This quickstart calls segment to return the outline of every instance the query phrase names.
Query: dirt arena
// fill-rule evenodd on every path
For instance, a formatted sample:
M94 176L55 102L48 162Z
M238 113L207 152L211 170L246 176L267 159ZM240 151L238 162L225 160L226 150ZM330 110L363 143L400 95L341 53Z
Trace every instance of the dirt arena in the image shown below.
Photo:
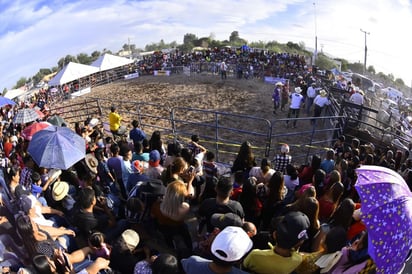
M145 102L149 102L153 104L159 104L169 107L189 107L250 115L269 119L273 118L272 110L273 106L271 98L273 86L265 83L261 80L232 79L222 80L216 75L213 76L207 75L186 76L182 75L174 75L169 77L163 76L156 77L150 76L144 76L136 79L108 84L93 88L91 96L102 98L111 98L124 101Z

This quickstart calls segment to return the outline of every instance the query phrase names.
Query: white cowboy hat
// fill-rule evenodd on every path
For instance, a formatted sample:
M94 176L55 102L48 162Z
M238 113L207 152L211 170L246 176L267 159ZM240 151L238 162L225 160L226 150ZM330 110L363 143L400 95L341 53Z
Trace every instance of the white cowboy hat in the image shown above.
M326 91L322 89L322 90L319 91L319 93L322 97L326 97L327 96L327 92Z
M283 86L283 83L282 82L278 82L274 85L277 86Z
M303 90L299 87L296 87L295 89L295 93L301 93L302 91Z

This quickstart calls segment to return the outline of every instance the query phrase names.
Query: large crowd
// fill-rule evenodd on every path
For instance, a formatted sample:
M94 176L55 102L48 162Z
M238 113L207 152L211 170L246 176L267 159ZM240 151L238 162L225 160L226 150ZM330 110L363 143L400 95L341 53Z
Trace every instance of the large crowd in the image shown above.
M0 132L2 157L0 183L0 257L3 273L10 271L21 273L261 273L375 273L377 268L368 251L368 232L362 220L362 205L355 186L357 179L356 169L364 165L375 165L397 171L412 189L412 147L405 151L382 150L375 148L374 144L340 136L324 155L312 155L310 162L297 165L287 144L283 144L272 158L257 159L249 142L242 142L229 173L222 173L214 155L194 133L189 143L165 143L160 131L154 131L150 136L141 129L138 121L133 119L131 131L126 130L114 106L108 118L112 135L104 132L98 119L89 119L76 123L75 132L85 140L85 157L66 170L52 169L38 165L27 151L30 141L22 136L23 129L37 121L18 125L11 122L17 109L3 107ZM303 90L299 87L294 93L300 94ZM272 59L266 56L266 63ZM228 54L226 61L231 62Z

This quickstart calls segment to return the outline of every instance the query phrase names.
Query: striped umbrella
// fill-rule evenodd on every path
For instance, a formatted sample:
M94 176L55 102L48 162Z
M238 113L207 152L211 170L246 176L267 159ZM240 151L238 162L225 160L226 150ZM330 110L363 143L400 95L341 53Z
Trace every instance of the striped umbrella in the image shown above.
M16 124L24 124L35 121L40 118L38 114L34 109L30 108L19 109L18 111L13 118L13 123Z

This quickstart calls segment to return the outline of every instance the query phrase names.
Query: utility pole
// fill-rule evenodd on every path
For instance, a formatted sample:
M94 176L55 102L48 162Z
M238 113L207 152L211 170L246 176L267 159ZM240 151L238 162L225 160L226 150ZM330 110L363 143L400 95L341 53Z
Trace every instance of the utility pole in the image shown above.
M130 56L129 54L129 59L132 59L132 55L130 43L130 38L128 38L128 49Z
M367 35L370 35L370 33L361 29L359 30L364 33L365 46L365 50L364 61L363 73L365 76L366 71L366 67L367 55Z
M316 65L317 53L318 55L317 48L317 19L316 8L316 4L317 3L313 2L314 10L314 15L315 31L315 50L314 54L313 63L312 65L314 66Z

